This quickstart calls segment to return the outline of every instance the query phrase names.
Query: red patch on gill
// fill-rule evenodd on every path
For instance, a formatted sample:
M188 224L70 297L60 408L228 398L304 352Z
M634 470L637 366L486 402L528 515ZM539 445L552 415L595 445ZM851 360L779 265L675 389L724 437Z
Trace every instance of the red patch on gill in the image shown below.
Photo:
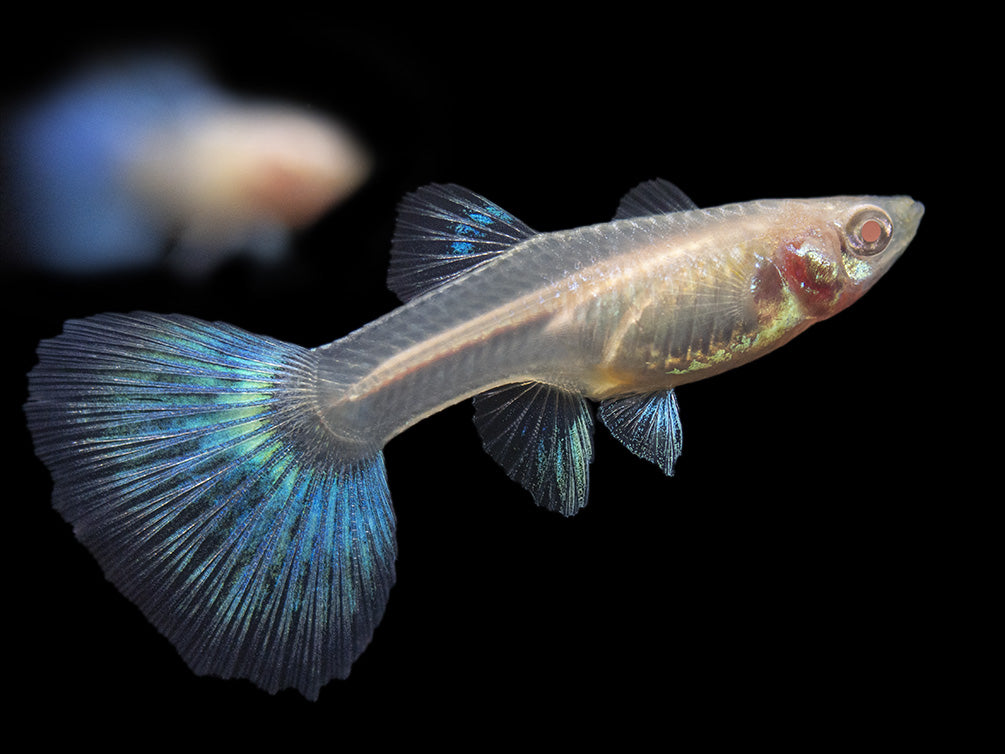
M840 294L841 282L836 264L827 253L806 240L784 242L781 251L781 270L790 289L798 299L806 311L813 316L824 316L833 312Z

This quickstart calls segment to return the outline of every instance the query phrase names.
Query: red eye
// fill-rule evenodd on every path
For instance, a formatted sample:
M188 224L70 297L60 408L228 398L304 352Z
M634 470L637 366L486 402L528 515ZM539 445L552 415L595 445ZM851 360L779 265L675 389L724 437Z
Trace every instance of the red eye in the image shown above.
M844 246L846 251L856 256L863 257L875 255L883 251L890 242L893 232L893 226L890 217L880 208L873 206L867 206L855 213L845 227L844 240Z
M864 242L868 244L873 244L877 242L882 235L883 229L879 222L875 220L868 220L863 225L861 229L861 236Z

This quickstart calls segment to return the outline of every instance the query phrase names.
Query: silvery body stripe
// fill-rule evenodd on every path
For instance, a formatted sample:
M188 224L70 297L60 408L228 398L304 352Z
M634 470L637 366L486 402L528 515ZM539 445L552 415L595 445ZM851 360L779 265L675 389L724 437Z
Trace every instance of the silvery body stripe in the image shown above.
M697 357L757 327L749 280L760 260L757 242L776 210L777 202L754 202L742 205L625 220L535 236L457 280L417 298L321 350L321 410L330 429L349 443L378 447L409 426L451 404L498 385L530 380L552 384L597 399L645 388L664 388L687 381L686 368Z

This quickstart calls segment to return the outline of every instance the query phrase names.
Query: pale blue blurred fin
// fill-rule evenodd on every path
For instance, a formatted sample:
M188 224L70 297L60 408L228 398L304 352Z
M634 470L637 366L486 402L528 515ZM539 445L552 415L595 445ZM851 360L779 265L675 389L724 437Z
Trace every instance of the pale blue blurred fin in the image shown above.
M568 516L576 513L587 503L589 483L589 466L593 457L593 420L587 403L580 395L539 383L528 382L502 387L476 396L474 400L476 425L486 450L505 470L507 474L531 493L537 504Z
M606 400L601 403L598 416L616 438L634 454L657 465L670 477L674 474L674 466L682 451L682 431L677 401L674 391L670 390Z
M653 179L642 183L631 190L622 198L614 219L623 219L671 213L699 208L686 194L673 184L663 179Z
M217 105L223 96L192 61L150 53L134 57L115 58L94 66L87 66L10 115L8 141L0 144L10 176L4 175L4 211L8 210L18 233L17 253L25 265L73 275L91 275L140 270L158 265L172 230L139 192L132 189L136 161L155 132L176 127L176 121L186 113Z
M221 324L191 318L137 313L66 322L64 333L39 345L39 363L29 376L30 398L25 408L38 455L53 473L55 506L98 560L106 575L171 640L194 672L248 679L271 693L291 686L313 700L331 677L345 677L381 618L394 577L394 519L381 452L346 461L318 418L313 387L316 355L311 351Z
M402 301L406 301L447 283L494 258L517 243L536 234L533 230L494 203L460 186L431 184L407 195L399 204L387 281L388 286Z

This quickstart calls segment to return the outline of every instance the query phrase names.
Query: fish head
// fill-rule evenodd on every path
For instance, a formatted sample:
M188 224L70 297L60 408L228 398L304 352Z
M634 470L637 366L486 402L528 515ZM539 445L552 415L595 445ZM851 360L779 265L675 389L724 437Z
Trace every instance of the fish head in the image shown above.
M799 209L800 222L787 226L799 228L798 232L783 237L778 244L776 264L790 291L810 319L823 319L843 310L859 299L892 265L914 238L924 211L923 205L907 196L848 196L806 201Z
M836 219L835 226L840 236L844 271L853 288L851 292L856 299L868 290L890 267L903 252L914 238L924 212L924 205L908 196L868 197L855 200Z

